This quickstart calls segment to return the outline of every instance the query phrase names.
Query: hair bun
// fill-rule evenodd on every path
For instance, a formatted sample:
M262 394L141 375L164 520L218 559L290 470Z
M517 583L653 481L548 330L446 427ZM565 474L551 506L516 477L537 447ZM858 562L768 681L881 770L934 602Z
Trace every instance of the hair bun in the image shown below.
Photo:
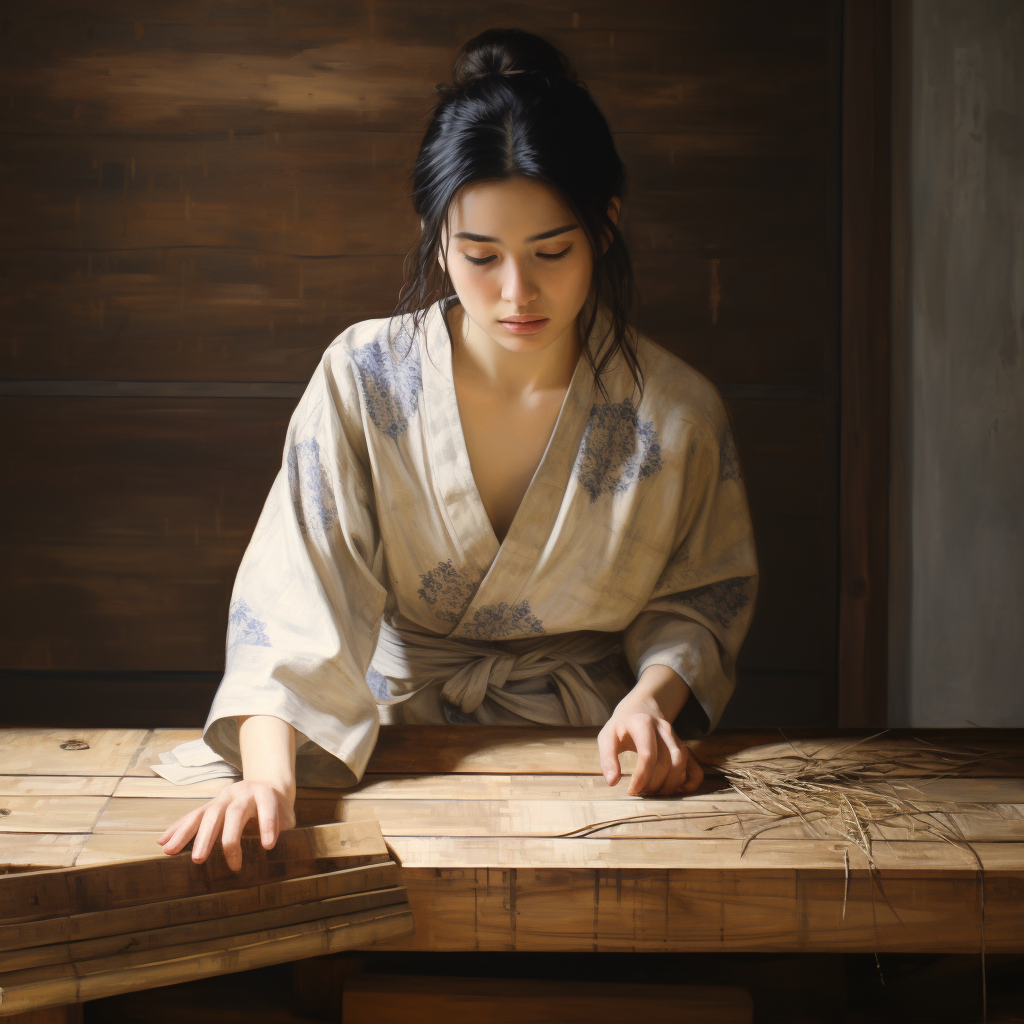
M576 82L576 74L568 59L557 49L541 37L524 30L493 28L482 32L464 44L454 62L452 72L453 88L461 93L470 82L492 75L508 76L526 73L542 75L552 84L559 81Z

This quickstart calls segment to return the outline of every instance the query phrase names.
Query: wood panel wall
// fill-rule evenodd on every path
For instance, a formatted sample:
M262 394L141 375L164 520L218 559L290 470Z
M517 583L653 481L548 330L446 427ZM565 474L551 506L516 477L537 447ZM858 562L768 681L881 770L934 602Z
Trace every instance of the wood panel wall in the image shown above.
M645 309L640 328L708 374L727 399L747 480L763 574L757 614L741 658L741 681L725 724L824 725L836 723L839 72L841 11L837 2L653 2L632 6L609 0L474 4L459 0L215 4L205 0L54 0L5 11L0 78L2 309L0 349L4 478L11 496L0 508L5 600L0 665L13 698L2 713L10 720L151 725L201 721L221 668L230 584L279 462L287 419L324 347L351 322L390 313L418 225L406 192L436 83L446 79L457 44L489 25L513 25L538 31L568 53L608 118L631 177L622 222L635 262Z

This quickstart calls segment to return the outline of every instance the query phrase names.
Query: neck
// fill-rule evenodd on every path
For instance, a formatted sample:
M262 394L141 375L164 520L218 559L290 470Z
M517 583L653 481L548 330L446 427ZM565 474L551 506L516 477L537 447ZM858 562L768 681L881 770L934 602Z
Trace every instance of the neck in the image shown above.
M544 348L534 352L511 352L496 342L466 315L460 303L453 303L448 314L453 340L453 369L463 381L471 381L476 386L491 389L505 397L527 396L534 392L568 387L582 351L576 322Z

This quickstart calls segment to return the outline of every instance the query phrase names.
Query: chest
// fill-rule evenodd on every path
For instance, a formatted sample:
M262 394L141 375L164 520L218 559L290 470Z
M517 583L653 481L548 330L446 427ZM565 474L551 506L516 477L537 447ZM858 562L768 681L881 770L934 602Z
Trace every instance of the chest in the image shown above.
M456 382L456 392L466 448L477 489L498 541L503 541L548 445L565 395L565 388L543 391L526 399L508 400L497 399L492 392L484 392Z

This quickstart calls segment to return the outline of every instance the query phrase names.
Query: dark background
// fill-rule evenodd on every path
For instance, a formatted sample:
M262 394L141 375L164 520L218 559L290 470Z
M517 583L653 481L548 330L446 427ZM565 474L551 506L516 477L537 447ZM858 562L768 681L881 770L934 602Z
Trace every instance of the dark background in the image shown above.
M645 311L639 328L707 374L727 401L746 478L762 574L756 616L741 656L739 685L722 725L839 725L840 257L842 239L843 7L833 2L622 3L617 0L488 4L480 13L461 0L241 5L137 0L85 4L63 1L8 9L3 23L0 97L2 258L0 356L4 499L0 507L2 719L12 724L201 725L222 669L227 610L234 574L280 460L287 420L325 346L351 322L391 313L417 228L407 181L438 82L445 80L458 45L487 26L512 25L539 32L568 54L608 119L630 176L622 223L635 263Z

